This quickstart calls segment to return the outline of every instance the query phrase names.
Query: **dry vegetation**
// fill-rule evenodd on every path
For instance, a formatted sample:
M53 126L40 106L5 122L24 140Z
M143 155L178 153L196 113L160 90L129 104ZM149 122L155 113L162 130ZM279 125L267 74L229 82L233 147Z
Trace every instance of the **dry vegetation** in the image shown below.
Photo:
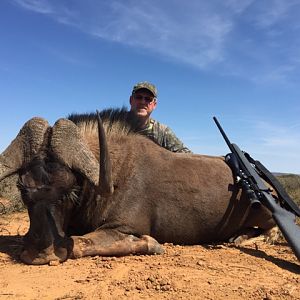
M300 203L300 176L298 175L289 174L287 175L281 175L277 177L287 192L290 196L298 205L299 207Z

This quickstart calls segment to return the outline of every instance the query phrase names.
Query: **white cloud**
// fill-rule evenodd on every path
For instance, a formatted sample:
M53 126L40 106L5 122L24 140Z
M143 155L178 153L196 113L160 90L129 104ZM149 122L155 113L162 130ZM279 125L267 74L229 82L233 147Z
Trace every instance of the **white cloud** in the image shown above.
M25 9L33 11L37 13L46 14L52 14L53 12L52 8L48 0L13 0L15 3Z
M141 0L137 1L131 0L125 2L113 0L109 2L88 1L84 3L87 7L77 3L77 7L72 10L56 1L36 0L14 0L20 7L39 13L47 14L59 22L77 27L82 31L100 38L147 50L173 59L203 68L223 60L223 46L227 35L231 32L232 24L229 19L214 11L212 6L196 1L190 1L189 5L181 1L168 1L163 3L155 0L151 2Z
M143 48L177 60L192 64L199 67L204 67L222 60L222 49L225 38L231 29L231 23L221 16L201 10L201 6L196 7L193 5L189 6L182 2L175 2L176 4L172 6L172 10L165 10L158 6L153 6L145 1L131 1L132 5L128 5L128 2L113 2L113 12L114 18L108 20L106 19L95 22L91 31L95 36L133 46L134 47Z
M45 0L12 0L14 4L22 8L33 12L42 14L47 15L51 17L56 21L60 23L68 25L76 26L81 23L79 18L79 14L75 10L71 9L67 6L65 6L61 1L51 0L53 1Z
M244 12L255 0L227 0L223 3L235 13L240 14Z
M291 0L287 1L283 0L272 0L267 2L266 2L260 6L256 14L253 15L255 21L257 26L264 28L267 28L274 25L287 18L288 18L289 14L289 13L295 6L299 5L299 1L297 0Z
M258 122L253 124L253 136L257 136L257 143L252 142L251 147L256 155L260 156L260 160L273 168L272 171L276 171L275 166L284 172L292 172L299 173L300 167L300 134L297 128L300 124L289 124L281 125L265 122Z
M270 83L274 83L274 82L283 84L287 85L289 80L289 79L295 70L296 69L296 65L286 64L287 65L282 65L274 66L274 68L263 71L259 74L253 75L252 80L257 83L263 83L267 84Z
M137 50L141 49L160 56L164 59L170 59L177 62L189 64L198 68L214 70L220 74L237 76L250 79L259 84L272 83L284 83L289 82L291 78L298 78L300 63L299 57L300 43L297 43L300 27L298 15L300 0L273 0L267 1L241 0L207 1L191 0L187 2L178 0L153 1L139 0L131 0L123 1L119 0L101 1L89 0L72 2L55 0L12 0L18 5L24 9L43 14L48 15L58 22L75 27L87 34L110 41L127 45Z

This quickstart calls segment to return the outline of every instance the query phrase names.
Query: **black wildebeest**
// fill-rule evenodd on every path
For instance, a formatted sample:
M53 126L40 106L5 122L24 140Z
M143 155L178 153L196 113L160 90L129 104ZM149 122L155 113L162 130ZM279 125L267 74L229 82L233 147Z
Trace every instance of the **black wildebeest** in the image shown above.
M266 231L275 225L270 213L263 207L254 211L250 206L249 202L234 182L232 173L222 157L172 153L160 147L144 136L134 133L134 125L128 121L126 110L106 110L100 114L104 123L98 128L96 114L82 115L74 115L67 119L59 119L52 128L44 119L34 118L26 123L16 138L0 157L3 172L0 179L15 171L20 174L19 184L24 202L28 210L30 221L30 228L24 239L24 249L21 255L22 261L29 264L42 264L90 255L116 256L132 254L150 254L164 252L160 243L169 242L180 244L198 244L224 241L248 228L256 226Z

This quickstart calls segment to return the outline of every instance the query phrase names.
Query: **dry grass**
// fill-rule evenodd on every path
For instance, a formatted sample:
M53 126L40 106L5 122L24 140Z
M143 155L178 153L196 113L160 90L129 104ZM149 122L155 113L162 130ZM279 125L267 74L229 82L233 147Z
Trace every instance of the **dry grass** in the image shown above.
M281 175L277 177L280 182L283 186L291 198L300 206L300 176L298 175L288 174L290 175Z

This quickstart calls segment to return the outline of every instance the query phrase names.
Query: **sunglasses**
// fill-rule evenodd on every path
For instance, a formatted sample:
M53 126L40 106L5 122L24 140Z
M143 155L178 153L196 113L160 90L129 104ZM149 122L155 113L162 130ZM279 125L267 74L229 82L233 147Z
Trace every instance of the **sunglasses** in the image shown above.
M134 95L135 100L139 100L140 101L144 99L145 102L149 104L152 102L154 102L152 101L156 98L149 96L145 96L137 94L138 95Z

